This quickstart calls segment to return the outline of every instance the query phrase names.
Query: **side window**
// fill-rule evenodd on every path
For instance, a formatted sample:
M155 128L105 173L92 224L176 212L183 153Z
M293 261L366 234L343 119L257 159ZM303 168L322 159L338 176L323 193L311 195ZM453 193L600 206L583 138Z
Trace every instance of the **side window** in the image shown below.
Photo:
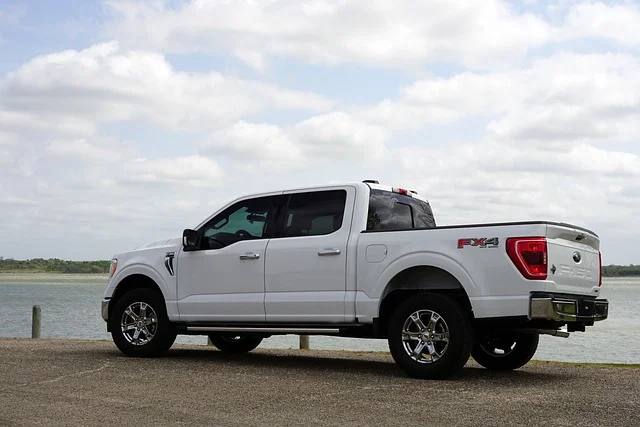
M261 198L251 199L236 203L221 213L217 215L203 227L201 249L218 249L243 240L260 239L266 237L267 229L271 215L273 215L276 202L276 197L265 197Z
M412 202L414 218L414 228L422 229L423 228L436 228L436 223L432 209L428 203L421 200L413 199Z
M282 229L283 227L282 237L313 236L330 234L340 229L342 225L347 195L345 190L330 190L295 194L291 195L286 209Z
M429 204L420 200L404 195L394 193L387 191L375 190L371 190L368 212L367 226L367 230L405 230L417 228L435 228L435 221Z

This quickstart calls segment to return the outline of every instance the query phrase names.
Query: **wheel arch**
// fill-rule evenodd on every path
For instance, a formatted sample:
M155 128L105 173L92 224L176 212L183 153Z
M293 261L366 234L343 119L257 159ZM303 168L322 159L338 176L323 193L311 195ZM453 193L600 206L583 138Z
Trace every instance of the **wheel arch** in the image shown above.
M433 265L413 265L398 272L388 281L381 295L378 310L378 332L382 337L387 335L388 323L395 308L402 301L416 294L424 292L435 292L448 295L455 300L473 319L473 308L468 293L460 280L447 270Z
M138 272L134 272L124 276L118 281L110 300L109 309L109 317L111 317L111 313L118 300L130 290L146 288L155 290L161 294L164 301L166 301L166 296L157 282L147 274Z

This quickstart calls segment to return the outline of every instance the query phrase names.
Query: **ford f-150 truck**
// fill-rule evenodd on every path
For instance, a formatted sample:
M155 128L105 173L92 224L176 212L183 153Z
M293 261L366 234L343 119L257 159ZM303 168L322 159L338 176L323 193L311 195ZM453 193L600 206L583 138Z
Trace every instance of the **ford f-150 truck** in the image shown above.
M598 298L602 283L599 238L595 233L581 227L544 221L437 227L429 202L410 189L385 186L371 180L350 184L298 189L248 196L233 201L192 229L184 230L182 239L162 241L115 256L111 263L110 278L102 305L102 315L117 347L128 356L157 357L170 348L178 334L207 335L219 350L231 353L249 352L266 337L278 334L319 335L387 339L393 359L410 377L440 379L458 372L471 356L486 369L515 370L530 361L537 348L540 334L567 336L608 317L608 301Z

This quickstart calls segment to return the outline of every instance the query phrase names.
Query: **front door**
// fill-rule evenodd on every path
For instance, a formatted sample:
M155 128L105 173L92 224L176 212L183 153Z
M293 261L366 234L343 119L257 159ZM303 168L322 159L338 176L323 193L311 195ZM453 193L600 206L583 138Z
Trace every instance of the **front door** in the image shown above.
M178 308L182 321L202 321L265 322L264 295L264 279L265 255L276 207L277 195L238 201L214 217L198 230L199 238L199 248L194 251L181 251L178 258L177 273Z
M265 270L265 299L266 317L268 322L343 322L353 319L346 319L345 315L347 244L350 231L355 195L355 190L352 186L329 190L285 193L286 204L278 216L275 237L268 242Z

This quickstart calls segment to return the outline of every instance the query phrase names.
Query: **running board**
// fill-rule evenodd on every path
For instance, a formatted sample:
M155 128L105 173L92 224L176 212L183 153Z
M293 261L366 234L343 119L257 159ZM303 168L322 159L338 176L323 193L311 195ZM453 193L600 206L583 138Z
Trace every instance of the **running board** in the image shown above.
M339 334L341 329L335 328L301 328L279 327L251 327L205 326L187 326L187 332L231 332L238 333L242 332L247 333L268 333L281 334L326 335Z

